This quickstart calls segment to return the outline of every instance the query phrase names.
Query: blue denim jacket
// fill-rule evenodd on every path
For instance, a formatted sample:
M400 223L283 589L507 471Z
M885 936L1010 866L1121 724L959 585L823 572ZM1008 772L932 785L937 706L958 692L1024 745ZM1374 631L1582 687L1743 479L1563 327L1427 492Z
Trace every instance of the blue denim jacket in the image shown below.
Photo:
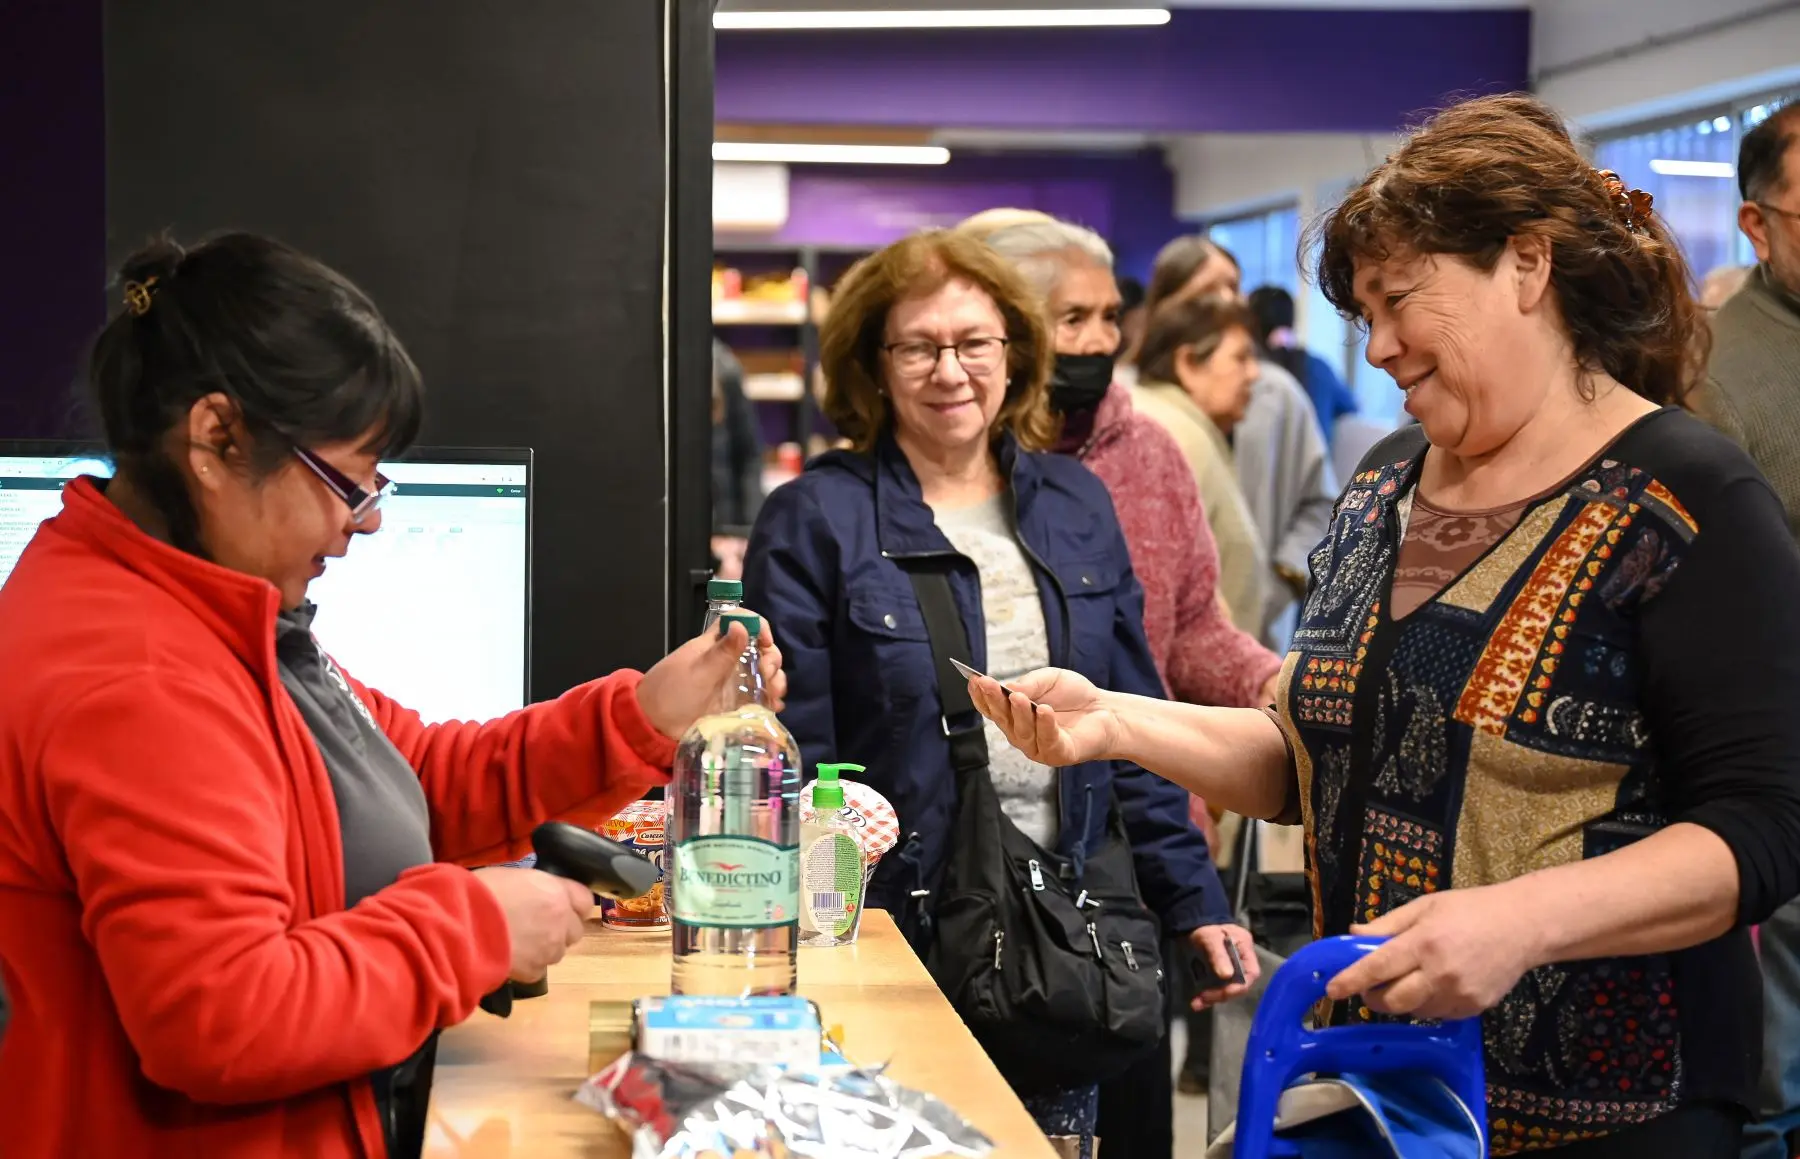
M934 556L953 559L952 587L978 669L986 666L984 626L977 569L939 532L912 468L889 435L869 455L834 451L811 462L802 476L770 493L752 534L744 571L746 604L769 617L790 683L783 720L800 745L807 765L844 761L868 766L862 779L888 798L900 815L901 844L883 859L870 891L869 904L902 915L909 894L934 882L946 857L957 795L928 635L910 581L897 560ZM997 445L1019 532L1041 592L1052 661L1112 690L1160 697L1164 694L1142 630L1142 596L1110 499L1101 482L1073 458L1021 452L1008 436ZM1189 819L1186 791L1127 762L1097 761L1059 770L1060 822L1057 852L1076 866L1105 840L1109 793L1117 793L1145 901L1172 933L1228 920L1229 907L1203 837Z

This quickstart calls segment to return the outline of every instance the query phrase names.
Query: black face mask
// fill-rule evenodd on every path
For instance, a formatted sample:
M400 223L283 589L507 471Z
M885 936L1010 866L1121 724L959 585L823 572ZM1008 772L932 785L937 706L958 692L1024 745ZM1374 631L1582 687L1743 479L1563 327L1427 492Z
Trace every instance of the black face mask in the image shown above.
M1110 354L1077 355L1057 354L1050 382L1050 402L1053 410L1064 414L1097 407L1109 389L1114 376L1115 358Z

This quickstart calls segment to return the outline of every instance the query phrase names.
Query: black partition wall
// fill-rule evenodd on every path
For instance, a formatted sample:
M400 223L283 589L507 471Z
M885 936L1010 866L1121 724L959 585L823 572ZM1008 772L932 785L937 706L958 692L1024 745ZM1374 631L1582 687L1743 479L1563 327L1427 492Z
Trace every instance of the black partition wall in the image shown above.
M187 238L223 226L267 231L336 265L372 293L424 369L430 397L425 441L437 445L528 445L537 451L532 692L542 699L617 665L646 666L695 624L695 571L706 563L712 73L709 0L318 0L301 6L261 0L105 0L107 246L112 262L161 227Z

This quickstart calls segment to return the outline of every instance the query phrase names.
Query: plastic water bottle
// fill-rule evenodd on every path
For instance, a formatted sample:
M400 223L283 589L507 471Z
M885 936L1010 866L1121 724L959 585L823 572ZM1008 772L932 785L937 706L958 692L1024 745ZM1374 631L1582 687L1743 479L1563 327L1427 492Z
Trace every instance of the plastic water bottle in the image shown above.
M703 633L713 630L713 626L726 614L740 610L743 593L742 583L736 580L712 579L707 582L707 611L702 627Z
M765 703L758 653L759 616L729 611L720 620L721 633L740 622L751 638L715 709L695 723L680 741L667 797L670 811L665 858L673 942L672 992L676 994L783 995L795 990L799 911L799 788L802 768L797 744Z
M707 607L701 631L702 635L711 631L724 615L741 610L743 589L741 581L713 578L706 583ZM649 798L664 802L664 834L671 831L673 824L673 808L668 795L661 787L650 789ZM665 873L664 894L665 912L669 912L674 884L672 875ZM666 838L663 864L668 866L667 854L668 848Z

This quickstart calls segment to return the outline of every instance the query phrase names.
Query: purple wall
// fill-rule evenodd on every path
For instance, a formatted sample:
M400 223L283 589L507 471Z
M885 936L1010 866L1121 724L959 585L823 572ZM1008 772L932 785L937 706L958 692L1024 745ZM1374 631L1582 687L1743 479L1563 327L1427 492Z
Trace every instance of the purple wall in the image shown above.
M46 437L70 433L74 424L75 384L87 340L103 321L105 269L104 122L101 6L98 0L8 0L0 26L0 152L7 174L0 181L0 219L6 226L5 266L0 288L0 437Z
M717 246L728 253L733 241L765 241L781 245L877 248L924 227L949 226L978 211L999 206L1037 209L1090 227L1114 244L1120 272L1144 278L1158 247L1184 228L1172 217L1173 179L1159 149L1124 155L1030 154L974 154L958 150L947 165L928 167L795 165L790 168L789 221L776 235L720 235Z
M723 32L717 36L715 105L720 122L1175 132L1390 131L1453 94L1523 89L1528 81L1530 12L1520 10L1368 11L1249 9L1176 9L1166 26L1149 28L844 32Z

